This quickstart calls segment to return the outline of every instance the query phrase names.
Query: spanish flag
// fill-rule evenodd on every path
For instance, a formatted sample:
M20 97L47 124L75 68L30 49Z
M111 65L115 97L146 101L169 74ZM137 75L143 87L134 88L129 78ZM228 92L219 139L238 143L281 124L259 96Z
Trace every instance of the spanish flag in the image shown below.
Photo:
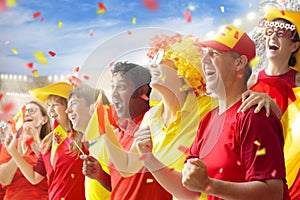
M112 106L110 105L103 105L102 98L102 93L100 93L97 99L96 106L96 108L92 116L86 129L84 137L85 139L85 141L90 141L94 140L100 136L101 134L105 134L106 133L105 124L105 116L106 114L108 118L111 125L113 126L117 126L116 123L116 114L114 114L114 111Z
M65 153L69 148L69 146L72 141L68 136L67 132L66 132L60 124L55 120L54 119L53 130L53 138L51 152L50 162L54 169L55 169L56 163L59 157Z
M300 87L296 87L298 88L293 88L294 93L297 99L291 103L290 103L283 115L281 120L283 127L285 138L285 143L284 150L286 170L286 177L290 192L290 195L292 199L300 195L300 191L297 186L300 182L300 150L299 146L300 142L300 125L299 127L300 121Z
M20 129L21 131L22 126L23 126L26 109L26 106L24 105L17 113L13 118L13 119L7 122L10 124L11 124L13 133L15 133L19 132Z

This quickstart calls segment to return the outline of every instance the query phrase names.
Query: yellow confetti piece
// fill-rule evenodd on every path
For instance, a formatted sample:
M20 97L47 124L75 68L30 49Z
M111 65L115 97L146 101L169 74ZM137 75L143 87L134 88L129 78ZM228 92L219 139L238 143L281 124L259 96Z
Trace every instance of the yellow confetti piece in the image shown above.
M260 0L260 3L262 3L266 0Z
M261 145L259 141L257 140L255 140L254 143L255 145L260 146Z
M195 10L195 6L192 4L190 4L189 3L188 8L190 11L194 11Z
M162 78L163 83L166 79L166 76L164 75Z
M152 183L153 181L153 179L148 179L147 178L146 183Z
M259 56L256 56L255 58L250 61L250 65L252 69L253 68L256 67L259 63L261 59Z
M62 196L61 200L65 200L64 196L63 198Z
M180 92L183 92L189 90L190 87L186 84L181 87L180 88Z
M58 28L62 28L63 24L63 22L59 21L58 24Z
M265 155L266 153L266 149L264 148L261 149L256 152L257 157L258 156Z
M6 0L6 5L9 7L13 7L17 6L17 4L16 0Z
M75 176L72 172L71 177L73 180Z
M18 54L18 50L15 48L11 48L12 53L16 55Z
M103 9L99 9L98 11L97 9L97 13L98 15L103 14L107 11Z
M32 75L33 73L34 77L38 77L39 75L37 71L38 70L32 70Z
M42 51L38 51L33 54L36 59L40 64L44 65L48 63L48 62L43 52Z
M136 22L136 17L133 17L132 20L132 24L134 24L135 26Z

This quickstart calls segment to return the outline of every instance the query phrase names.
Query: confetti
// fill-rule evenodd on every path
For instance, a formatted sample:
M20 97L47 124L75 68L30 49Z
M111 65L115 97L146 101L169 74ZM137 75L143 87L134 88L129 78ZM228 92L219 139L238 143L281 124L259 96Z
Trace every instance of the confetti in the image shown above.
M191 20L192 22L191 15L190 11L184 11L183 13L187 22L191 22Z
M39 17L41 14L41 12L37 12L33 14L33 18L35 19Z
M243 74L237 74L236 78L237 77L239 79L243 78Z
M109 68L110 67L114 66L114 61L113 61L109 64Z
M5 0L0 0L0 11L4 11L8 9L7 8L5 1L4 3Z
M166 76L164 75L162 78L163 83L166 79Z
M25 144L28 148L34 141L34 137L29 138L28 140L26 140Z
M146 94L142 94L140 97L146 101L150 100L149 99L149 98Z
M15 48L11 48L12 53L16 55L18 54L18 50Z
M75 176L72 172L71 177L73 180Z
M257 140L255 140L254 143L255 145L260 146L261 145L259 141Z
M174 168L169 168L169 169L171 172L175 170Z
M149 179L149 177L146 181L146 183L151 183L155 180L152 179Z
M189 150L187 147L180 145L179 147L178 145L178 150L184 153L188 153L188 149Z
M240 166L241 166L241 162L239 161L237 161L237 165Z
M281 10L281 14L284 15L285 15L285 14L284 10Z
M89 34L91 38L94 34L94 33L93 29L90 29Z
M16 0L6 0L6 5L9 7L13 7L17 6L17 4Z
M32 75L33 73L34 77L38 77L39 75L37 71L38 70L32 70Z
M132 24L134 24L135 26L136 22L136 17L133 17L132 20Z
M219 171L219 173L222 173L223 172L223 168L220 168Z
M31 63L28 63L24 66L27 68L32 69L33 67L33 62L29 62Z
M261 149L256 152L257 157L258 156L265 155L266 153L266 149L264 148Z
M58 28L62 28L63 24L63 22L59 21L58 24Z
M0 101L1 101L3 97L3 93L0 93Z
M261 57L257 56L251 60L250 63L249 62L251 68L253 68L257 66L258 66L259 62L261 61Z
M249 3L249 8L252 9L253 8L253 4L251 3Z
M180 87L180 92L184 92L188 90L190 88L189 85L186 84Z
M6 40L4 44L6 45L10 44L10 40Z
M9 113L13 110L15 106L14 102L10 101L12 102L3 103L2 105L2 109L3 113Z
M104 14L106 12L106 8L105 5L101 2L98 3L99 10L97 10L97 14L99 15L100 14Z
M74 69L73 67L73 72L79 72L79 67L75 67Z
M47 52L49 53L49 56L50 54L53 58L56 54L56 53L52 51Z
M40 22L43 22L44 20L43 16L40 20Z
M146 159L147 157L147 155L145 154L141 156L140 159L142 161Z
M69 132L69 137L72 137L72 139L75 135L75 133L76 132L73 131Z
M195 6L193 4L189 4L188 6L188 10L193 11L195 10Z
M44 65L48 63L48 62L43 52L41 51L37 51L33 54L36 59L40 64Z
M89 76L88 75L84 75L83 78L87 80L89 80Z
M225 10L224 6L220 6L220 9L223 14Z
M132 32L131 31L127 31L128 35L132 35Z
M277 170L275 169L271 172L271 176L274 178L276 176L277 172Z
M154 11L158 9L159 5L159 3L154 0L143 0L143 4L150 10Z
M206 192L209 192L211 190L211 186L209 184L205 189Z

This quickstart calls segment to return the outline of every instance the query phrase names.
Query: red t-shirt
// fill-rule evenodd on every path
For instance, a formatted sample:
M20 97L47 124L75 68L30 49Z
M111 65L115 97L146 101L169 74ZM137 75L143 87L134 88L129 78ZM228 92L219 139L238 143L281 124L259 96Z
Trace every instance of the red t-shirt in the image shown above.
M43 180L43 181L35 185L32 185L24 176L20 170L21 169L17 169L10 185L4 186L3 187L6 191L4 198L4 200L8 199L11 200L30 200L34 199L38 200L42 199L47 200L48 198L48 185L47 180ZM23 157L29 164L33 165L37 159L37 157L33 151L29 148L27 152L23 155ZM2 147L2 149L0 155L0 164L2 164L8 162L11 158L5 147Z
M3 200L5 195L5 188L4 190L1 184L0 187L0 200Z
M85 199L84 181L85 177L82 173L83 160L71 156L69 152L67 152L59 157L56 163L55 170L50 162L51 150L44 155L40 153L37 161L34 166L34 170L38 173L43 176L47 176L49 184L49 200L72 200L76 199L81 200Z
M258 114L254 114L254 106L244 113L236 113L242 101L240 101L219 116L217 107L203 118L199 126L196 139L191 148L190 153L187 159L194 158L199 158L206 166L209 177L225 181L238 182L246 182L258 180L277 179L281 179L285 180L285 169L283 151L283 137L281 124L279 120L273 113L267 119L264 108ZM287 185L284 184L286 199L288 199ZM208 199L215 200L219 198L208 195ZM262 153L265 149L266 153ZM258 152L262 155L257 155Z
M125 177L127 178L122 177L120 173L114 167L113 163L109 163L110 176L111 175L112 190L110 198L113 200L148 200L149 198L155 200L165 200L172 199L172 195L165 190L156 180L150 172L146 172L146 168L142 168L140 172L130 177ZM118 134L118 140L125 150L129 150L133 142L134 138L134 134L137 130L142 120L144 114L132 120L129 120L123 123L120 127L122 127Z
M278 78L282 80L285 80L292 88L296 87L295 79L297 72L296 70L292 69L290 70L286 73L284 74L271 76L266 74L265 71L265 70L260 71L258 75L258 80L262 79L273 78ZM275 86L277 85L272 85Z

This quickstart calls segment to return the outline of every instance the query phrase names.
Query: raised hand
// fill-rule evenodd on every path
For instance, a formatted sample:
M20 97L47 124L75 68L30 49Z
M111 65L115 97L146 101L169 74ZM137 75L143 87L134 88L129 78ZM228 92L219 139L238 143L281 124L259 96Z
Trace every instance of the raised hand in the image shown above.
M140 154L144 154L152 152L153 145L152 142L150 128L148 127L140 127L138 131L136 132L135 133L134 138L134 142L138 151Z

